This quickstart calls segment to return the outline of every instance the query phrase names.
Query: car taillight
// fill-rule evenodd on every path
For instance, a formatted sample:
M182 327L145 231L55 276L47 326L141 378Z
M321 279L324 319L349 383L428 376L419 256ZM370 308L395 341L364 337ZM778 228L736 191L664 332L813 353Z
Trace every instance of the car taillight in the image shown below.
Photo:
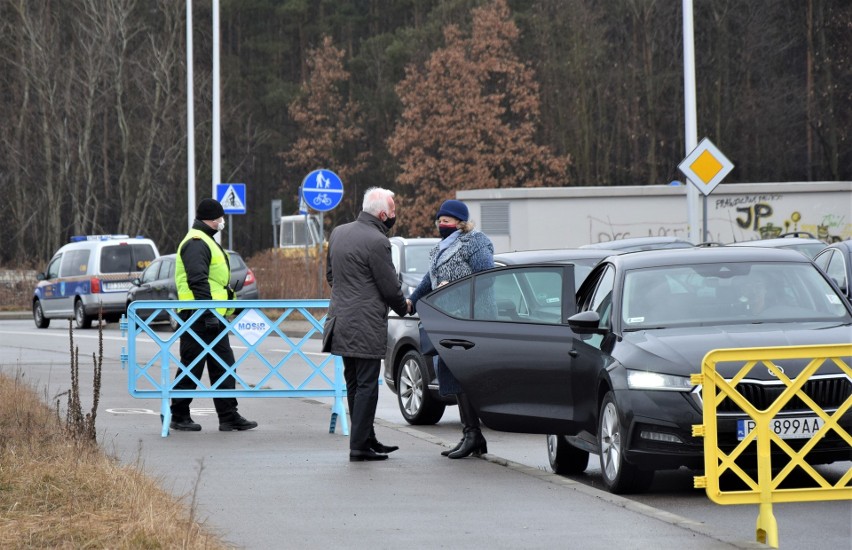
M244 282L244 285L254 284L255 282L255 277L251 269L247 269L247 273L246 278Z
M92 278L91 280L90 278L90 288L91 293L100 293L101 291L101 283L100 279L96 278Z

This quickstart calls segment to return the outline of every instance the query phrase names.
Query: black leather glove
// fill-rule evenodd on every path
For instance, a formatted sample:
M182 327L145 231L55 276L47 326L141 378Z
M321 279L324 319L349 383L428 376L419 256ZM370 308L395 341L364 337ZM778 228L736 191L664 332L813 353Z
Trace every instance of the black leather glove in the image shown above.
M218 320L215 316L211 315L204 319L204 323L205 331L210 334L218 334L220 331L220 324Z

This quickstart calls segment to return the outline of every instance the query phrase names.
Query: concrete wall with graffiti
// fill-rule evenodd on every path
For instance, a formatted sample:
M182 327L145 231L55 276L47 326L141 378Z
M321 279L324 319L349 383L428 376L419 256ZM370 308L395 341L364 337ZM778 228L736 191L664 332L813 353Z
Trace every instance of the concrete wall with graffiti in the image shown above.
M472 221L495 242L495 252L544 248L571 248L591 243L635 237L654 236L673 236L689 240L686 186L615 186L606 187L524 188L459 191L456 197L469 205ZM770 238L794 231L807 232L828 243L852 238L852 182L787 182L783 183L721 184L707 197L699 196L699 201L706 202L706 234L703 240L723 243Z

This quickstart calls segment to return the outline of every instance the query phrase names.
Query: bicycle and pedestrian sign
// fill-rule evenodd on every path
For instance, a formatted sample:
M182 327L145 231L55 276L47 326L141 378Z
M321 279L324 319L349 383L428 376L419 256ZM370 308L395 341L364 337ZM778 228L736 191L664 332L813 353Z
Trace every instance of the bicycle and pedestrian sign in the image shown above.
M303 180L301 189L302 193L302 197L307 206L317 211L323 212L330 211L340 204L343 196L343 184L339 177L332 171L325 169L319 169L311 172Z

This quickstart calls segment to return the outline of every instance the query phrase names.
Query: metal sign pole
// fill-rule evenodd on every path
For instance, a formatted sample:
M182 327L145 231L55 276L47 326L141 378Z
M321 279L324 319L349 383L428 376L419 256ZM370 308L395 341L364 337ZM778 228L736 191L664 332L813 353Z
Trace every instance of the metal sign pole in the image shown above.
M228 250L234 250L233 245L233 215L229 213L228 218Z

